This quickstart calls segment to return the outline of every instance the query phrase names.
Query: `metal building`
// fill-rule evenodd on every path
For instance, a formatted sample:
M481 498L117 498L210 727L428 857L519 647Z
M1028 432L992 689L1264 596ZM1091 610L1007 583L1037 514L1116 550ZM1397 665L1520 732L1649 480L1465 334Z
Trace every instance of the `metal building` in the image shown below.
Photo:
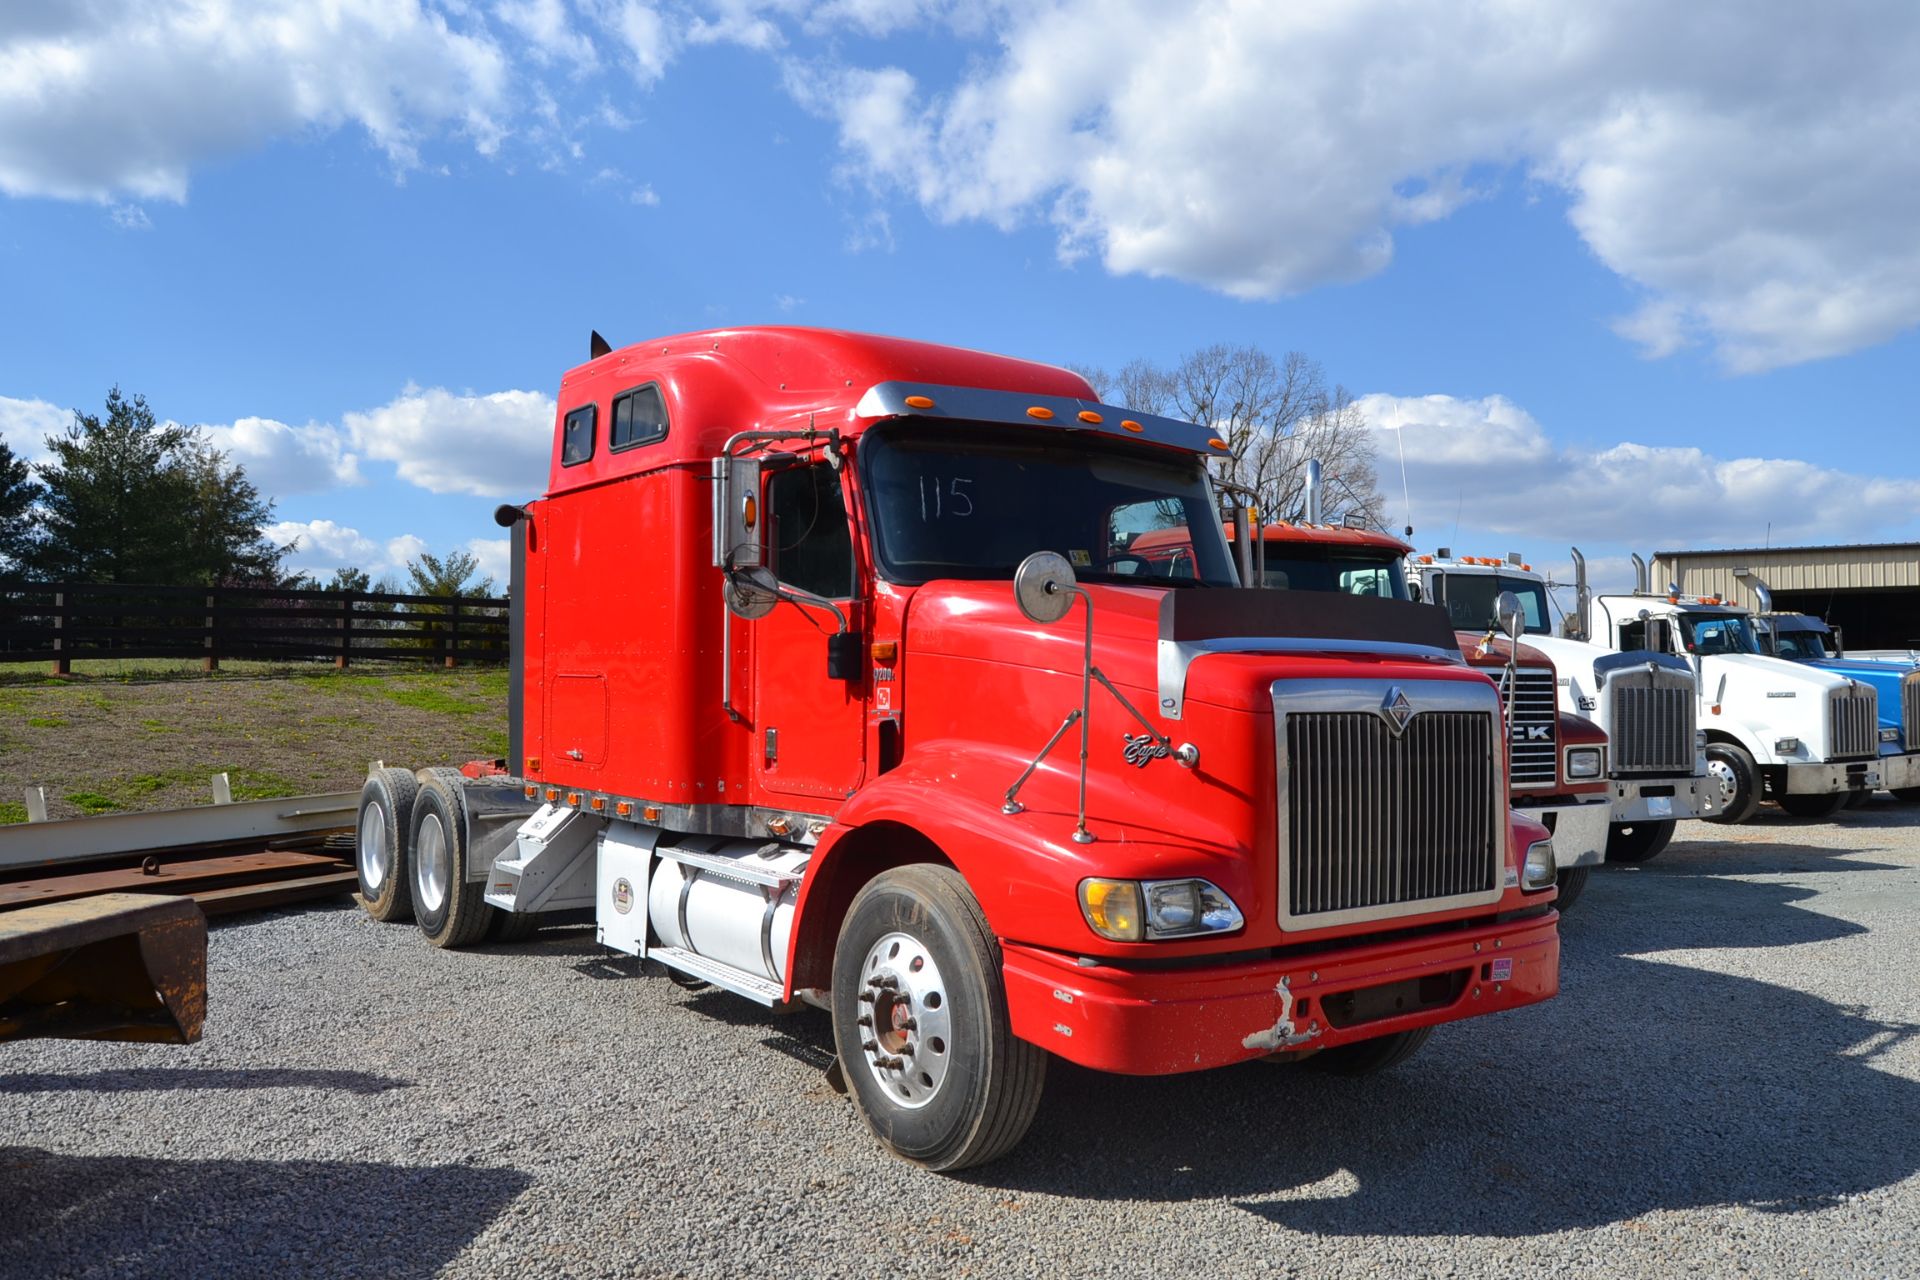
M1775 609L1816 615L1841 630L1848 648L1920 648L1920 542L1803 547L1657 552L1651 572L1656 590L1677 581L1687 595L1718 595L1754 608L1755 600L1744 574L1756 575L1770 587Z

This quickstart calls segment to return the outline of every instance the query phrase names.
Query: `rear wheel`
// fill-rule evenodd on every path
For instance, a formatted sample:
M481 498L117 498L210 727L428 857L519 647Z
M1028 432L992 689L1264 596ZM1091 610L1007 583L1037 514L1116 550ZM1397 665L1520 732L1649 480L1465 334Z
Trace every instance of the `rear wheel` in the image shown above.
M1743 823L1755 813L1761 800L1760 776L1752 756L1739 746L1729 743L1712 743L1706 749L1709 783L1718 787L1721 806L1719 812L1708 816L1707 820L1727 824Z
M384 768L370 773L360 795L356 840L357 892L362 906L373 919L384 922L404 921L412 915L410 872L406 851L419 784L411 773L398 768Z
M1432 1026L1411 1030L1361 1041L1321 1051L1305 1059L1303 1064L1331 1074L1350 1077L1367 1076L1390 1069L1412 1056L1431 1037Z
M1797 795L1789 794L1779 796L1777 802L1785 812L1795 817L1815 819L1831 817L1848 805L1848 792L1837 792L1816 795Z
M1677 825L1673 819L1653 821L1640 821L1629 824L1610 825L1605 856L1608 862L1631 864L1646 862L1659 855L1671 841Z
M485 880L469 882L467 875L468 855L459 797L446 781L436 778L421 789L415 805L411 845L412 879L415 919L428 941L437 947L453 948L471 945L485 936L493 909L484 901Z
M1017 1144L1032 1123L1044 1082L1047 1054L1012 1035L1003 985L1001 950L965 880L946 866L912 865L884 872L864 887L851 904L837 943L833 964L832 1021L840 1064L862 1117L879 1140L897 1155L936 1171L957 1170L994 1160Z
M1581 895L1586 887L1591 869L1587 867L1573 867L1560 870L1557 877L1558 889L1555 905L1561 913L1565 913Z

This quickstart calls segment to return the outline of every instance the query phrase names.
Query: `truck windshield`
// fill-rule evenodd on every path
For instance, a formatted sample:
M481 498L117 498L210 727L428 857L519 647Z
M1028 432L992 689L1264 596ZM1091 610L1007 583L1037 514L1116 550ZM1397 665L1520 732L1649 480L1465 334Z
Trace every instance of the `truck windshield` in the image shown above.
M1498 626L1496 604L1500 591L1511 591L1519 598L1525 614L1524 631L1529 634L1547 634L1549 630L1547 595L1544 583L1536 579L1494 574L1478 574L1447 571L1444 583L1444 604L1455 628L1479 631Z
M1010 579L1022 559L1036 550L1054 550L1068 559L1081 579L1161 585L1238 585L1199 458L1139 450L1079 435L1008 432L981 427L952 431L882 429L864 436L859 451L876 558L887 579L909 585L941 578ZM1133 550L1136 541L1152 544L1154 551Z
M1787 631L1775 633L1774 647L1778 657L1799 660L1821 660L1828 657L1820 633L1813 631Z
M1320 547L1283 542L1267 541L1262 585L1269 588L1342 593L1409 600L1402 564L1397 556L1357 551L1350 548Z
M1680 614L1686 652L1704 655L1754 653L1759 652L1747 619L1742 615L1695 613Z

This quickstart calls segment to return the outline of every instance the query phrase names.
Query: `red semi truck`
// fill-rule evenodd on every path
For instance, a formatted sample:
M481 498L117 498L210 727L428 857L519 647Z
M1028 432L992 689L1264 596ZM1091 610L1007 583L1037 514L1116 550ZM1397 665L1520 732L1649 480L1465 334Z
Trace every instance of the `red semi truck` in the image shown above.
M1169 1075L1279 1054L1358 1074L1401 1061L1440 1023L1540 1002L1559 984L1552 842L1543 827L1510 811L1497 690L1462 660L1446 617L1428 605L1241 589L1207 467L1225 448L1206 428L1101 404L1077 374L1027 361L908 341L818 330L759 328L699 333L606 350L563 377L546 495L498 514L513 532L513 663L509 758L495 770L375 770L362 796L361 898L378 919L413 918L436 946L514 934L546 911L591 907L603 943L774 1007L827 1007L844 1078L871 1130L895 1153L938 1170L978 1164L1011 1149L1031 1123L1050 1054L1108 1072ZM1196 529L1183 571L1149 578L1129 544L1145 530Z

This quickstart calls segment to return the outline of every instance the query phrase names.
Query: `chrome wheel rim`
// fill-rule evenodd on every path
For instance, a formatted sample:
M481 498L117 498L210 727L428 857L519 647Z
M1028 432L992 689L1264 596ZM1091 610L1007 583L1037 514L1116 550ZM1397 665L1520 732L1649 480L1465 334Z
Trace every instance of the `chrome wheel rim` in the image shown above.
M1708 773L1718 785L1723 804L1730 804L1736 797L1738 790L1738 782L1731 767L1722 760L1715 759L1709 761L1707 767Z
M894 1106L910 1109L922 1108L937 1096L948 1073L954 1047L947 986L933 956L922 942L908 934L896 932L881 937L870 949L862 963L857 1026L865 1066Z
M361 814L357 839L358 870L363 888L375 896L382 890L392 867L392 852L388 845L384 810L376 800L364 807Z
M428 813L422 820L415 842L415 884L417 901L428 912L436 912L445 901L450 880L450 848L445 831L438 816Z

